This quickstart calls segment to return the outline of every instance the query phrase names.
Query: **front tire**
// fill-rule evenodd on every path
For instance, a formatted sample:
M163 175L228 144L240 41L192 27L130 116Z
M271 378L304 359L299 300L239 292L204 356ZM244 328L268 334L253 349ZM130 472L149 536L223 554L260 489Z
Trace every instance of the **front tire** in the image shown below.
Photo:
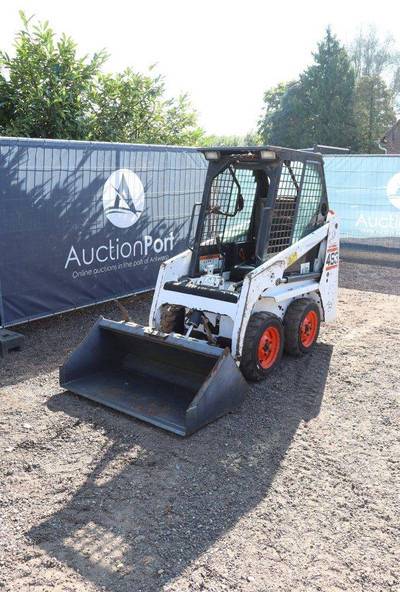
M305 298L301 298L293 302L288 308L284 319L285 341L285 349L286 353L296 356L301 356L310 352L314 347L318 338L320 327L320 311L318 306L315 301Z
M265 312L259 312L252 315L249 321L244 339L242 356L240 368L246 379L254 381L260 381L267 377L279 364L282 356L284 344L284 330L279 318L272 314Z

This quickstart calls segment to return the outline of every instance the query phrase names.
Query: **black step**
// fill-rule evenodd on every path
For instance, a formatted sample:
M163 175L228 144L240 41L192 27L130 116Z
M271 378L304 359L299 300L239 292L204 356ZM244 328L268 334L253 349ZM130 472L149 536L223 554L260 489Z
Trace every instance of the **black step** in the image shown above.
M164 284L164 289L176 292L188 294L227 302L237 303L239 298L239 294L229 291L211 287L192 284L185 282L179 282L169 281Z

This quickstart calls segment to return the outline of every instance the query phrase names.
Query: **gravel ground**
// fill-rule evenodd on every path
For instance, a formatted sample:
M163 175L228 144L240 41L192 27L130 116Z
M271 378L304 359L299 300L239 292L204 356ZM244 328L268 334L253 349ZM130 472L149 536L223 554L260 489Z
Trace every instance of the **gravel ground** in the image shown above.
M210 591L271 592L286 591L399 591L400 518L399 511L399 345L400 273L392 268L379 269L347 263L341 266L340 320L323 328L315 351L305 359L284 358L281 368L268 381L253 386L241 409L221 419L185 440L66 392L58 386L58 368L100 314L120 319L118 308L108 304L32 323L18 329L26 335L26 349L0 360L0 588L10 592L41 591L185 592ZM151 295L142 295L125 301L134 319L145 324Z

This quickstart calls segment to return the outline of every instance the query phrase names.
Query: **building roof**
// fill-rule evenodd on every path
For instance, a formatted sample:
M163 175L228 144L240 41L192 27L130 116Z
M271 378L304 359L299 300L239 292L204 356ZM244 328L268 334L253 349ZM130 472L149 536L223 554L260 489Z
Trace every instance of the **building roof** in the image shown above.
M381 137L380 142L385 141L389 133L393 131L394 129L395 128L400 125L400 118L390 129L385 132L385 134Z

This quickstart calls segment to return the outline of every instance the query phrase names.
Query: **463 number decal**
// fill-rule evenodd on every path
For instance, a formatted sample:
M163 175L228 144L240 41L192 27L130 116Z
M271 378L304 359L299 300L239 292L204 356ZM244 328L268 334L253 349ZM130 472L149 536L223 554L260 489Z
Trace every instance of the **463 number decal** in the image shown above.
M330 247L327 251L326 265L326 269L327 271L332 269L338 267L339 263L339 250L337 245L335 245Z

